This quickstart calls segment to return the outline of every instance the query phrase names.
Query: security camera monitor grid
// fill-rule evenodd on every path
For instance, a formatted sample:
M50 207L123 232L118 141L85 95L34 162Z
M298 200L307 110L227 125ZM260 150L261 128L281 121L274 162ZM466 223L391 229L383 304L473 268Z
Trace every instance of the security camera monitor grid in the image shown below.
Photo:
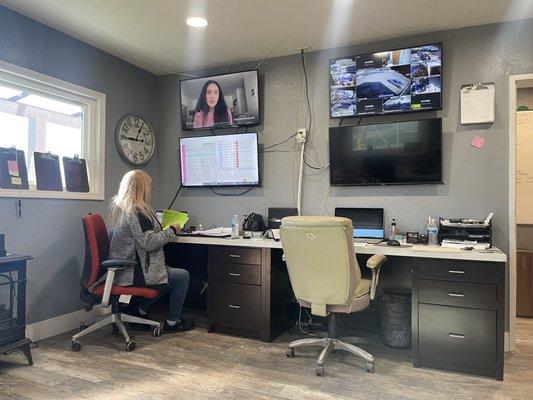
M441 79L442 65L442 43L340 58L330 60L330 118L345 117L442 109Z
M258 77L257 70L253 70L235 73L184 80L180 81L181 95L181 106L182 130L207 130L211 129L258 125L260 121L258 91Z

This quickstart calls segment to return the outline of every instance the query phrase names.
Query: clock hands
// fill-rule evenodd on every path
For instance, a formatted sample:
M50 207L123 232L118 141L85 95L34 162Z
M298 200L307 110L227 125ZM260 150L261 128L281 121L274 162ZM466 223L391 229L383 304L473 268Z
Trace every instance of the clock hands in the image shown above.
M141 132L141 131L145 124L145 123L144 121L138 131L136 138L137 140L139 136Z
M122 134L121 139L125 139L133 141L135 141L139 142L144 143L144 139L138 139L137 137L133 138L135 137L131 137L124 135L123 136Z

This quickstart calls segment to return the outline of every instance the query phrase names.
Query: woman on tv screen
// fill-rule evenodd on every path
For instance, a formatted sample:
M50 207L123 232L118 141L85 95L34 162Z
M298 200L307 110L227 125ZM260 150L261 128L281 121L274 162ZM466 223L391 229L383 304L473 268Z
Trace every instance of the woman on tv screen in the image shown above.
M208 80L203 87L196 105L193 124L193 128L207 128L212 127L215 125L233 125L233 118L231 110L228 108L219 83L213 80Z

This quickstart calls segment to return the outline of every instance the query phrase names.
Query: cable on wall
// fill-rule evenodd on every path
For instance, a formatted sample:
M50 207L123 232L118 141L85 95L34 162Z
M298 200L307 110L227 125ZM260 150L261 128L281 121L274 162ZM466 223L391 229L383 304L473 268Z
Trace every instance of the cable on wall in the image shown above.
M219 196L224 196L228 197L235 196L241 196L249 192L255 188L255 186L253 186L240 193L222 193L215 191L216 190L212 187L210 187L210 190L215 194Z
M177 190L175 195L170 204L167 208L167 209L171 209L171 208L179 194L183 186L180 185Z

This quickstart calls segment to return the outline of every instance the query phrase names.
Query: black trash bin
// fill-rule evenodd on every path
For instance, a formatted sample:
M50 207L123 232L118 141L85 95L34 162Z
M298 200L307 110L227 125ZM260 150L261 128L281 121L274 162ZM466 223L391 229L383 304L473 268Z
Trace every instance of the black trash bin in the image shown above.
M384 295L378 297L377 301L378 309L381 321L381 330L382 340L385 345L396 348L407 348L411 347L411 293L404 290L397 290L395 291L386 291Z

